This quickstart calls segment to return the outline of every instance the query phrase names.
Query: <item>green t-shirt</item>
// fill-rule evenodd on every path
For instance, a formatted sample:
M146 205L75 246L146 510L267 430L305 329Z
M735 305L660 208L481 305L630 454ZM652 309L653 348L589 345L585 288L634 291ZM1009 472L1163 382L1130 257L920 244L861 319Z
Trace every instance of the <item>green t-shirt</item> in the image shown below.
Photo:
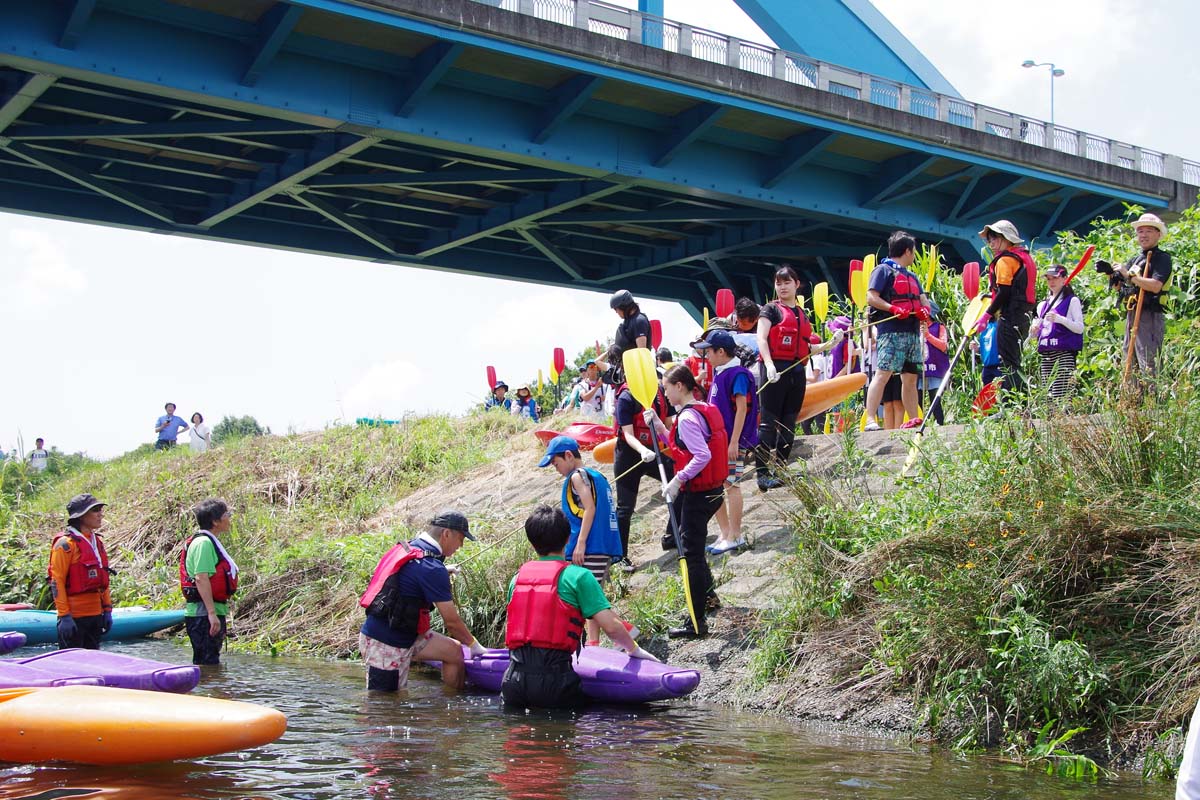
M188 575L194 577L200 574L214 575L217 570L218 554L216 549L209 537L197 534L188 547L185 563L185 568ZM187 603L185 617L207 617L207 611L202 603ZM218 616L227 616L228 611L226 602L214 602L214 608Z
M570 563L560 574L557 590L560 598L569 605L579 608L584 618L589 619L598 613L611 607L598 581L589 570ZM537 559L541 561L565 561L563 556L550 556ZM510 602L515 587L516 575L510 582L508 593Z

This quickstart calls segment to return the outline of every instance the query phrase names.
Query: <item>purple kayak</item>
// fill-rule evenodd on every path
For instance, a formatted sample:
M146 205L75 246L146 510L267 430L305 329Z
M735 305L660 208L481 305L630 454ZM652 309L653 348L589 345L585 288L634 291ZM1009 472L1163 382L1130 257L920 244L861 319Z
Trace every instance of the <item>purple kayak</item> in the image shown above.
M85 676L65 677L24 665L17 660L0 660L0 689L47 687L75 685L87 685L100 686L104 685L103 679L97 676Z
M8 653L24 645L27 638L25 634L20 632L0 632L0 655Z
M614 704L636 704L683 697L695 690L700 681L700 673L696 670L680 668L648 660L632 659L622 651L601 647L586 647L573 660L574 671L579 675L584 693L597 703ZM492 649L478 659L472 658L468 650L464 648L466 680L469 685L487 692L499 692L502 680L509 663L508 649Z
M13 664L61 679L94 678L102 685L121 688L178 693L187 693L198 685L200 674L199 667L190 665L176 665L100 650L66 649L45 653L30 658L0 661L0 682L7 682L6 673Z

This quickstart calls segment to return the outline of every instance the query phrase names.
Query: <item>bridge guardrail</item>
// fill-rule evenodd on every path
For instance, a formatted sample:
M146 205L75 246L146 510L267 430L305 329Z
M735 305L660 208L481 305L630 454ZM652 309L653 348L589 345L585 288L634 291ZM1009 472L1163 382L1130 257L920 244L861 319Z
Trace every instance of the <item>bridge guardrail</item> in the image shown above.
M484 4L713 62L825 91L1008 138L1018 138L1030 144L1195 185L1200 185L1200 162L1190 160L1059 125L901 83L680 22L668 20L600 0L474 0Z

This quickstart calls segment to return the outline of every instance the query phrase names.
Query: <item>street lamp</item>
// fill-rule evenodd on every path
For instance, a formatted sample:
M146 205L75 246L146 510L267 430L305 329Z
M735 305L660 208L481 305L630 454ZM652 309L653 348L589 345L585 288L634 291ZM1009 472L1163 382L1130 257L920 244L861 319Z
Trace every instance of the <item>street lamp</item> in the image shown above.
M1035 63L1033 60L1025 60L1021 66L1025 68L1031 68L1044 66L1049 68L1050 72L1050 124L1054 127L1054 79L1064 75L1065 71L1056 67L1056 65L1050 62Z

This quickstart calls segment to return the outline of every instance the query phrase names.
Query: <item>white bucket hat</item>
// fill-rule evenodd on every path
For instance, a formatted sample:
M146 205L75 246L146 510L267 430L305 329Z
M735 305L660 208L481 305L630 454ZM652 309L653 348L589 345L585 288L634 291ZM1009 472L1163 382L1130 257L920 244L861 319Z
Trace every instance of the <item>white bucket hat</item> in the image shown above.
M982 238L986 239L987 233L990 231L1001 236L1012 244L1017 245L1023 244L1024 240L1019 235L1017 229L1014 224L1007 220L1002 219L986 226L977 234Z
M1149 227L1157 229L1163 237L1167 234L1167 230L1166 226L1158 216L1150 213L1145 213L1138 218L1133 225L1135 231L1141 227Z

